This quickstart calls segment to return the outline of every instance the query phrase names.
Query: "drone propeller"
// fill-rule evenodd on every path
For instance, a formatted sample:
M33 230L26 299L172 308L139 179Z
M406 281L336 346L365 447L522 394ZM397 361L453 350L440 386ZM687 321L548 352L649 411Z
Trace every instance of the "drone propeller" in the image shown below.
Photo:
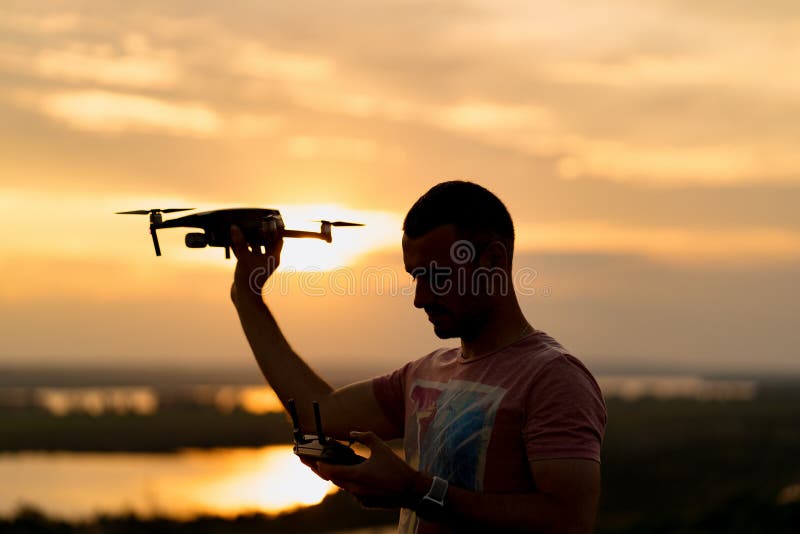
M315 222L319 222L325 224L329 224L334 227L340 227L361 226L366 226L362 223L357 223L341 221L335 221L333 222L325 220L316 220Z
M195 208L172 208L170 209L159 209L141 210L137 210L120 212L116 212L116 214L142 214L142 215L158 213L158 212L165 213L170 213L191 210Z

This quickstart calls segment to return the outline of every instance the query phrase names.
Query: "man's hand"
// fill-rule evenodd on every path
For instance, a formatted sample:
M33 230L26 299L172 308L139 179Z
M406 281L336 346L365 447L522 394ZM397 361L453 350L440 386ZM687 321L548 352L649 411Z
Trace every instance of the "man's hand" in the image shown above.
M280 258L283 242L281 236L275 236L264 249L260 246L249 246L238 226L231 226L232 248L237 259L237 263L234 276L234 281L231 288L231 299L237 307L242 303L261 301L261 290L268 279L277 268L280 262Z
M364 507L394 508L404 507L410 508L416 505L429 488L432 479L415 470L394 453L392 449L373 432L351 432L351 437L367 446L371 452L370 458L360 464L353 466L335 465L319 462L314 470L318 475L354 495Z

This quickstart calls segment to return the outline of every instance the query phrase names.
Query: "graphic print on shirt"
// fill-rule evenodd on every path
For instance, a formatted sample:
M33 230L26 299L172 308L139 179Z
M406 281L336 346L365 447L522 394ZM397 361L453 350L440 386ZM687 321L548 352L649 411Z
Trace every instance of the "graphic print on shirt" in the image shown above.
M481 491L483 487L483 478L487 452L497 410L507 390L501 387L466 381L452 380L446 383L435 382L417 379L412 382L410 393L412 416L407 419L406 438L406 455L410 464L420 470L447 480L452 484L468 490Z

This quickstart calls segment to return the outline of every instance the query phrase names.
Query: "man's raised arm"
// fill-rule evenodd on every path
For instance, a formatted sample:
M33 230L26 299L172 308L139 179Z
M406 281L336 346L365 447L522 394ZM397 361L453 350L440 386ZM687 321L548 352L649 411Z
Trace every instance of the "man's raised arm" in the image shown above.
M278 238L262 252L260 247L249 247L240 230L234 226L231 231L234 252L238 260L231 292L231 298L236 308L245 334L262 373L285 407L288 399L295 399L301 427L305 432L315 433L312 409L312 400L319 403L327 436L346 440L353 428L368 428L385 439L395 438L391 425L387 420L374 396L371 380L360 382L335 390L312 370L308 365L292 348L281 331L274 317L264 302L261 293L262 286L279 265L282 241Z

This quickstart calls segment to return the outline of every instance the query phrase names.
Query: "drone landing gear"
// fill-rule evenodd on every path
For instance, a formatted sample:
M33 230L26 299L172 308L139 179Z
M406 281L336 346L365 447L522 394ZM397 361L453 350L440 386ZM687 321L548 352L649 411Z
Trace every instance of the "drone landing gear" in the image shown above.
M153 242L156 255L161 257L161 251L158 240L156 229L163 221L162 214L191 210L195 208L172 208L168 209L160 209L138 210L120 212L116 212L116 214L128 214L149 215L150 223L150 232Z
M161 251L158 240L156 228L151 224L150 228L150 232L155 250L155 252L157 256L161 256Z

